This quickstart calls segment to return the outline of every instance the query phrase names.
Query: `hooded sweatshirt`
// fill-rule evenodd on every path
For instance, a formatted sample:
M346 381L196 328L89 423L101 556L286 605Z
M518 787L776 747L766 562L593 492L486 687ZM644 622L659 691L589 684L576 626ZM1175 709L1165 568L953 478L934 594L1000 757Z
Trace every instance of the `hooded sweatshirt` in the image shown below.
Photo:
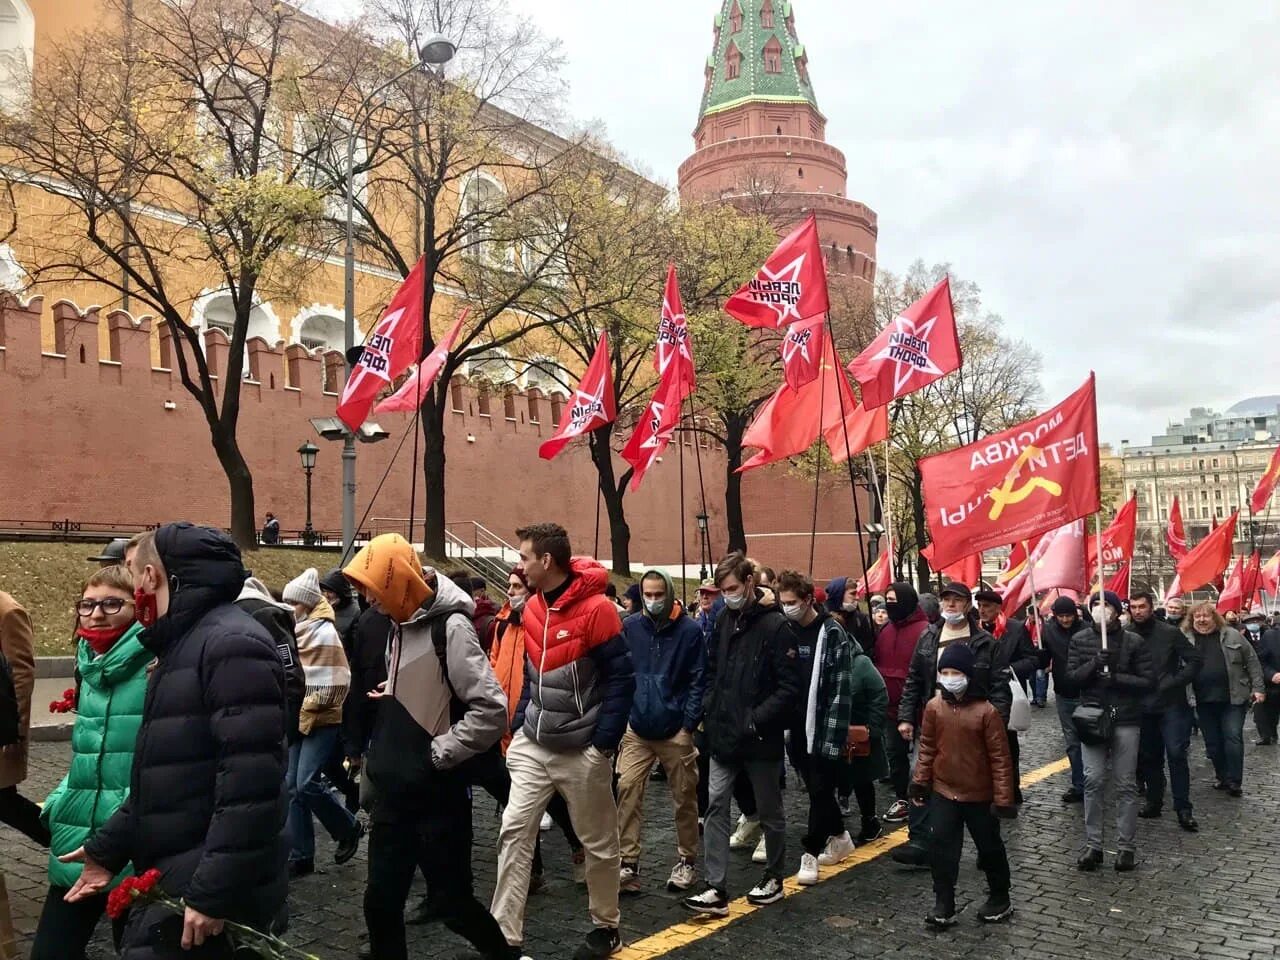
M699 626L675 599L674 585L669 576L659 570L647 570L640 581L656 576L664 581L667 600L656 615L645 611L630 615L623 623L623 631L635 673L635 693L629 716L630 727L637 736L649 740L668 740L682 730L692 733L700 723L705 679L706 646Z
M889 710L892 721L896 726L897 710L910 669L912 657L920 637L929 626L928 618L919 605L918 594L909 583L895 581L890 588L898 600L889 610L890 621L882 627L877 639L875 654L875 664L885 682L889 700Z
M387 694L378 713L365 767L370 786L370 815L375 822L393 822L418 816L441 776L464 761L494 747L506 729L507 701L479 644L471 619L475 606L467 593L442 574L435 574L435 594L395 630L388 651ZM435 631L441 623L444 631L444 661L435 649Z
M299 721L305 690L305 677L297 648L294 611L290 605L275 601L266 585L256 577L247 577L235 604L249 614L271 635L285 673L286 699L289 720L288 739L291 744L300 738Z

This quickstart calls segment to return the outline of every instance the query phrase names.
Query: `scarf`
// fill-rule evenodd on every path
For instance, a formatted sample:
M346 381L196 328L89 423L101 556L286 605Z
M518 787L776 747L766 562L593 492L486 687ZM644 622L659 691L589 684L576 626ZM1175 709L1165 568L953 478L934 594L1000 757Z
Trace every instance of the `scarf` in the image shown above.
M327 600L322 599L312 610L309 616L297 624L295 629L299 658L304 671L306 705L313 708L342 705L350 685L351 675L344 648L334 623L335 613Z
M813 657L813 668L811 672L807 701L805 720L805 728L807 748L808 753L812 756L814 751L814 742L817 723L818 701L821 676L823 672L826 642L826 632L825 625L819 631Z

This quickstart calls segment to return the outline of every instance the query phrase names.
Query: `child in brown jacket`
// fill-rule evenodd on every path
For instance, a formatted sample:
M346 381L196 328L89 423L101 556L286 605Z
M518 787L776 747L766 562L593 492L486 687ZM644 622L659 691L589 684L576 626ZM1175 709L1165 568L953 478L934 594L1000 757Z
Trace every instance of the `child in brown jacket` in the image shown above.
M908 797L918 806L929 799L931 828L930 859L936 903L925 922L933 926L946 927L956 923L955 891L966 825L978 851L980 867L988 878L989 896L977 914L980 921L990 923L1002 922L1013 912L1009 897L1010 869L997 818L1015 818L1014 775L1005 729L998 711L984 698L965 696L974 665L974 655L966 644L949 644L937 662L940 693L929 701L924 712L917 764Z

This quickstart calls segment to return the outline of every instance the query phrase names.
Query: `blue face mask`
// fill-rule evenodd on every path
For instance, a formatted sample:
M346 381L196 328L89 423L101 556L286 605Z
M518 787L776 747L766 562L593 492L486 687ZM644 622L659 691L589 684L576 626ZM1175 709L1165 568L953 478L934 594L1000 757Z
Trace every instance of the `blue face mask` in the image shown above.
M1261 624L1255 623L1246 624L1246 629L1253 634L1258 634L1262 632Z

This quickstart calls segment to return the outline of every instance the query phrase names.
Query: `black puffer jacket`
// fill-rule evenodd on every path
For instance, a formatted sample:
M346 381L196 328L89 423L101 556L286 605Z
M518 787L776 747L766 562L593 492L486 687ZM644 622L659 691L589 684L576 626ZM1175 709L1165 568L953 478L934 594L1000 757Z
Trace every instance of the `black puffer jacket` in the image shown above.
M1150 651L1140 636L1127 629L1108 628L1108 643L1111 665L1108 676L1104 677L1101 668L1103 664L1100 629L1095 626L1072 635L1070 644L1068 668L1080 691L1080 704L1088 706L1111 706L1114 710L1114 722L1118 725L1136 725L1141 723L1144 699L1155 686L1155 670Z
M168 524L157 531L155 543L170 580L170 604L166 615L140 636L159 661L150 679L135 753L129 799L86 845L87 855L115 873L131 861L138 873L158 867L164 890L206 915L263 927L280 913L287 891L284 827L287 811L285 736L286 715L283 669L268 632L233 604L246 577L238 547L220 531L184 524Z
M783 733L801 695L795 633L768 589L758 588L754 604L742 611L725 609L718 618L715 635L708 649L704 701L706 742L712 756L727 760L781 760L784 755Z
M1077 699L1079 694L1079 687L1072 677L1068 667L1069 653L1072 637L1079 632L1092 630L1090 626L1077 616L1071 626L1064 629L1053 616L1044 622L1041 633L1042 644L1041 657L1042 668L1051 671L1056 698Z
M1009 687L1010 670L1001 645L971 617L968 643L974 654L974 669L970 683L971 697L989 700L996 708L1007 726L1012 702L1012 693ZM938 654L941 625L930 625L917 642L898 709L898 722L918 726L926 704L935 694Z
M1187 707L1186 688L1194 681L1204 661L1200 650L1178 629L1171 624L1152 618L1142 623L1134 622L1130 629L1142 638L1152 658L1155 685L1146 698L1144 708L1146 713L1160 713L1176 706Z
M393 627L391 618L370 608L362 612L344 637L344 644L352 676L349 692L343 704L342 737L345 752L348 757L362 757L373 732L381 705L380 701L369 698L367 694L387 679L386 654Z

